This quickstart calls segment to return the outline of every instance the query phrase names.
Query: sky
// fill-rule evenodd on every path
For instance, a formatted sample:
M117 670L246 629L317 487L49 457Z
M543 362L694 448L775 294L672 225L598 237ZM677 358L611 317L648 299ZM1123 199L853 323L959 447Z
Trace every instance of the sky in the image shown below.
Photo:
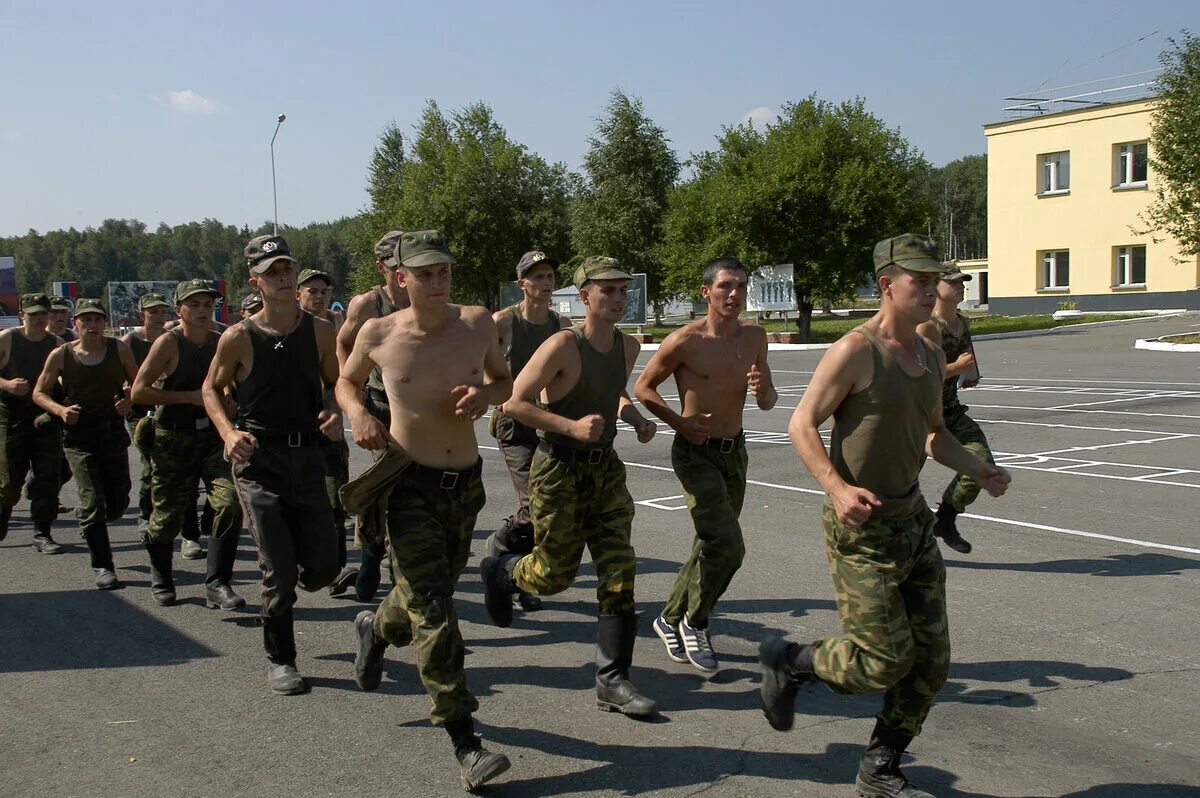
M270 141L280 112L287 115L274 146L280 224L300 225L352 215L367 206L366 172L373 148L388 122L410 132L429 98L446 110L483 100L512 137L545 158L578 169L600 112L615 88L640 97L649 116L665 130L681 158L712 148L723 125L768 120L782 105L813 94L833 102L862 96L868 109L904 135L936 165L986 150L982 125L1004 119L1004 97L1155 68L1168 36L1200 28L1200 6L1195 0L962 3L882 2L540 2L223 2L0 2L0 236L100 224L106 218L137 218L153 227L208 218L251 227L272 218Z

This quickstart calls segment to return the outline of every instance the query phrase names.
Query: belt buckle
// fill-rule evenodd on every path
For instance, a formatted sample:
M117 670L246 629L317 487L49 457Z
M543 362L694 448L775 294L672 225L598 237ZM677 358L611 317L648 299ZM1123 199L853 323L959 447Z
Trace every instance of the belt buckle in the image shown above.
M737 442L737 438L726 438L720 440L719 451L722 454L729 454L733 452Z
M588 450L587 461L587 465L598 465L601 461L604 450L599 448L595 449Z
M303 432L289 432L287 435L287 446L291 448L297 448L303 445Z
M450 490L456 488L460 476L460 472L450 471L442 471L439 486L441 489Z

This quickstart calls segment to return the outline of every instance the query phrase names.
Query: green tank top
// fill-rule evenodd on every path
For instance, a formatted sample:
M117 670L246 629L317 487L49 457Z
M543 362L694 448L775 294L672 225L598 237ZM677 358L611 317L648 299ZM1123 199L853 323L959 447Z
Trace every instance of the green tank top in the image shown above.
M8 360L0 371L0 377L7 379L24 379L29 383L30 391L24 396L18 396L5 392L0 392L0 397L8 412L10 417L31 417L40 414L41 410L32 400L33 390L42 371L46 360L57 344L55 338L48 332L41 341L35 342L26 337L20 330L14 329L11 335L11 346Z
M132 335L127 342L133 353L137 366L140 368L147 358L153 343L136 335ZM131 409L130 418L140 418L154 412L154 406L140 405L134 404Z
M571 331L579 348L581 365L579 378L573 387L560 399L547 404L548 411L569 419L576 420L591 414L600 414L606 420L600 440L592 443L585 443L570 437L546 431L541 432L542 438L549 443L572 448L592 448L610 445L615 438L618 402L628 379L625 358L624 334L614 328L613 344L609 351L602 353L593 348L584 335L580 326L573 326Z
M375 300L376 318L382 318L391 314L400 309L391 302L381 288L377 286L373 290ZM367 381L367 388L383 393L385 389L383 385L381 369L377 366L372 369Z
M506 359L509 365L511 375L515 378L524 367L540 345L562 328L558 314L551 310L546 323L538 324L529 321L521 314L519 305L513 305L511 309L512 327L509 350L506 354Z
M105 337L106 352L100 363L90 366L79 361L71 344L64 345L64 360L61 378L65 396L64 405L77 405L81 407L78 426L100 425L120 419L115 407L115 401L122 396L125 383L125 371L120 359L117 338Z
M968 319L960 313L956 313L961 325L961 333L956 335L949 327L946 321L935 315L932 320L939 330L942 337L942 349L945 354L947 363L952 363L965 353L971 350L972 344ZM964 412L970 408L961 403L958 396L958 377L948 378L943 382L942 393L943 413Z
M188 339L181 328L177 328L165 334L175 336L178 354L177 364L173 372L161 380L161 389L168 391L194 391L201 388L215 354L219 334L209 331L206 342L199 346ZM156 420L176 424L185 424L206 416L205 408L189 404L159 405L155 415Z
M314 329L314 319L309 313L299 312L299 325L284 337L265 332L249 318L240 322L249 333L253 354L250 374L238 383L238 428L252 432L280 435L301 432L314 433L318 428L317 417L322 407L322 381L320 373L320 357Z
M872 518L904 518L915 512L923 502L918 477L925 458L925 444L940 396L941 380L934 353L919 335L916 340L928 369L917 378L907 374L889 350L863 325L851 331L863 335L871 344L874 372L871 384L864 390L847 395L835 411L830 448L830 458L840 476L848 483L872 491L883 504L872 513Z

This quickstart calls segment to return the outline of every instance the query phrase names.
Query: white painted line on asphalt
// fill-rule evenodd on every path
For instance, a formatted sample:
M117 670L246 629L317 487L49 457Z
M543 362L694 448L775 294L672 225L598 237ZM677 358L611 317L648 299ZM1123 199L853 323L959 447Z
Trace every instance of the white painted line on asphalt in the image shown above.
M1092 446L1079 446L1033 453L1037 456L1045 456L1084 451L1089 451L1135 445L1150 444L1177 440L1196 436L1189 434L1180 433L1167 435L1162 437L1101 444Z
M1142 547L1160 549L1192 554L1200 555L1200 549L1159 543L1137 539L1114 536L1053 526L1013 520L970 513L963 513L960 517L986 521L1007 525L1034 529L1068 535L1123 543Z
M1082 425L1074 425L1057 423L1024 421L1005 419L985 419L972 416L974 420L979 423L1016 425L1091 431L1099 431L1119 433L1146 434L1158 435L1169 434L1179 437L1200 437L1200 435L1193 433L1171 433L1161 430L1151 430L1127 428L1113 428Z
M988 374L988 378L1016 382L1080 383L1080 384L1101 386L1115 384L1127 384L1172 387L1185 386L1200 387L1200 383L1168 381L1157 381L1102 379L1090 380L1063 378L1048 378L1005 376Z
M1200 415L1137 412L1133 411L1103 410L1093 410L1078 408L1070 408L1066 409L1059 409L1053 412L1093 414L1124 415L1153 418L1167 418L1200 419ZM969 404L972 408L999 409L1033 412L1046 412L1049 408L1033 406L1018 406L977 404L973 402Z
M646 506L665 511L678 511L687 509L686 503L681 504L665 504L668 502L684 499L684 495L673 495L659 498L638 501L634 504Z
M1200 398L1200 394L1189 396L1182 396L1175 394L1170 394L1161 393L1157 394L1152 394L1091 402L1073 403L1043 408L1046 410L1055 411L1077 408L1153 399L1194 398Z

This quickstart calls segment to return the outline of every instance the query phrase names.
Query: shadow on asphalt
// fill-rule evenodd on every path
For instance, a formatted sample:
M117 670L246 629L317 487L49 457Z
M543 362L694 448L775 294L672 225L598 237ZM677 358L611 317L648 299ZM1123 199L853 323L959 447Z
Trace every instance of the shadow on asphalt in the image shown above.
M1119 576L1146 576L1179 575L1186 570L1200 569L1200 560L1153 553L1119 554L1097 559L1069 559L1030 563L983 562L958 560L946 560L947 568L959 568L969 570L1005 570L1040 573L1075 574L1112 577Z

